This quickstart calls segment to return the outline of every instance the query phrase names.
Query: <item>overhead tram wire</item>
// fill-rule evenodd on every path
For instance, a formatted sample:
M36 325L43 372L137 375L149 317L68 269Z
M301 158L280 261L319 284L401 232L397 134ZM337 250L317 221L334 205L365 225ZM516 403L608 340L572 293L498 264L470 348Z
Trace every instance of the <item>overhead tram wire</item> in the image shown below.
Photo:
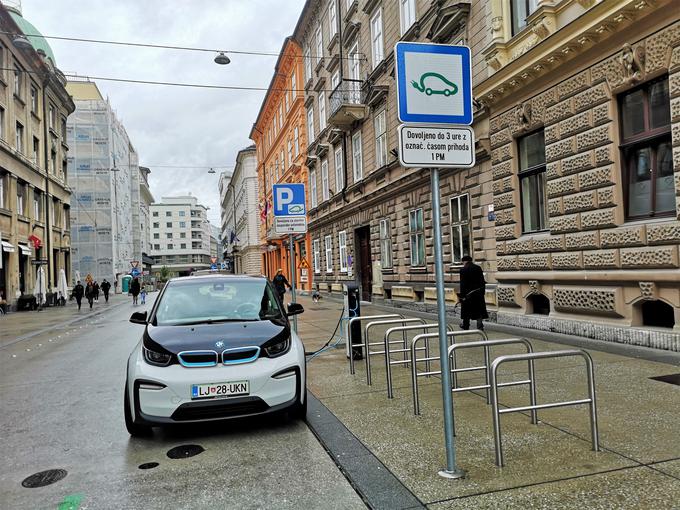
M33 37L38 38L95 44L101 44L123 46L186 51L235 54L245 55L278 57L281 53L275 52L259 51L237 50L214 49L197 47L192 47L173 45L166 45L146 43L140 43L124 41L118 41L60 36L50 36L39 34L22 34L28 38ZM302 59L307 58L317 60L331 59L322 55L311 55L307 56L303 55L295 55L292 57ZM0 34L12 36L16 36L16 32L0 31ZM360 59L365 60L368 58L363 54L358 54ZM347 60L353 59L355 57L339 57L340 59Z

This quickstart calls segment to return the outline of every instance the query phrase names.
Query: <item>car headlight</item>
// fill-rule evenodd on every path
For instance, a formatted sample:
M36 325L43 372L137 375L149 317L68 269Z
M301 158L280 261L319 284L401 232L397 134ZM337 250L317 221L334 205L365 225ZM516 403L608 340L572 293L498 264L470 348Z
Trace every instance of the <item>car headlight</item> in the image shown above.
M172 355L167 353L163 353L151 350L143 346L143 355L146 362L152 365L157 366L168 366L172 358Z
M263 349L267 357L274 358L280 356L284 354L289 351L290 345L290 338L286 338L286 339L276 343L267 346L263 348Z

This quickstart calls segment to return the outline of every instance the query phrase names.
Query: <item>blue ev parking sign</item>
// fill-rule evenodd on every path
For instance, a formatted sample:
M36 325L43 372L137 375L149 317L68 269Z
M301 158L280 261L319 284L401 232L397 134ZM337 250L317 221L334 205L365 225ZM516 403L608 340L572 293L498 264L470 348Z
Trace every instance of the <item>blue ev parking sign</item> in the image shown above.
M306 216L305 184L275 184L273 187L273 210L274 216Z

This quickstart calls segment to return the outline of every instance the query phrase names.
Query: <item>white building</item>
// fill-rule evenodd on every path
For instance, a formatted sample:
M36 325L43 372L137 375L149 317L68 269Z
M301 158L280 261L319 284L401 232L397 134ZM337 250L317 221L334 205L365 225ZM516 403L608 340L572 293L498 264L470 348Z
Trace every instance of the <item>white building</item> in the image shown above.
M151 256L154 260L153 271L157 277L161 276L160 271L163 266L167 267L171 276L178 276L187 275L193 270L208 269L210 265L210 241L211 235L210 224L207 219L207 208L199 203L195 197L189 196L163 197L159 203L150 204L151 218Z
M140 217L140 181L138 156L123 125L117 118L109 101L104 99L95 83L87 81L69 81L66 88L73 97L76 107L76 112L67 119L67 138L70 149L68 160L69 183L73 191L71 204L72 248L72 278L85 278L88 273L96 280L100 281L105 278L110 280L129 273L132 261L141 261L143 223Z
M154 260L149 257L152 248L150 226L151 228L151 216L150 205L154 202L154 198L151 192L148 180L148 176L150 172L149 168L139 166L139 188L140 192L139 209L140 242L142 257L142 263L145 271L150 271Z
M231 260L236 274L262 274L261 255L258 229L259 219L257 177L257 159L255 145L242 149L238 154L234 170L230 176L223 174L220 180L222 235L225 260Z

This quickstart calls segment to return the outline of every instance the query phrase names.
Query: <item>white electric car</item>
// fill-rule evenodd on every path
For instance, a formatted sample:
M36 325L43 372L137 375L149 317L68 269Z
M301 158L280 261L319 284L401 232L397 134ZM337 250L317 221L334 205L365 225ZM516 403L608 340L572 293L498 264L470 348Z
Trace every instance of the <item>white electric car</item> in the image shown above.
M124 401L125 424L131 435L148 434L153 426L224 419L263 414L286 410L295 417L305 419L307 405L304 345L290 326L288 317L304 312L300 304L289 304L286 312L269 282L263 277L215 275L173 278L165 286L150 312L137 312L132 315L130 322L145 325L143 336L128 359Z

